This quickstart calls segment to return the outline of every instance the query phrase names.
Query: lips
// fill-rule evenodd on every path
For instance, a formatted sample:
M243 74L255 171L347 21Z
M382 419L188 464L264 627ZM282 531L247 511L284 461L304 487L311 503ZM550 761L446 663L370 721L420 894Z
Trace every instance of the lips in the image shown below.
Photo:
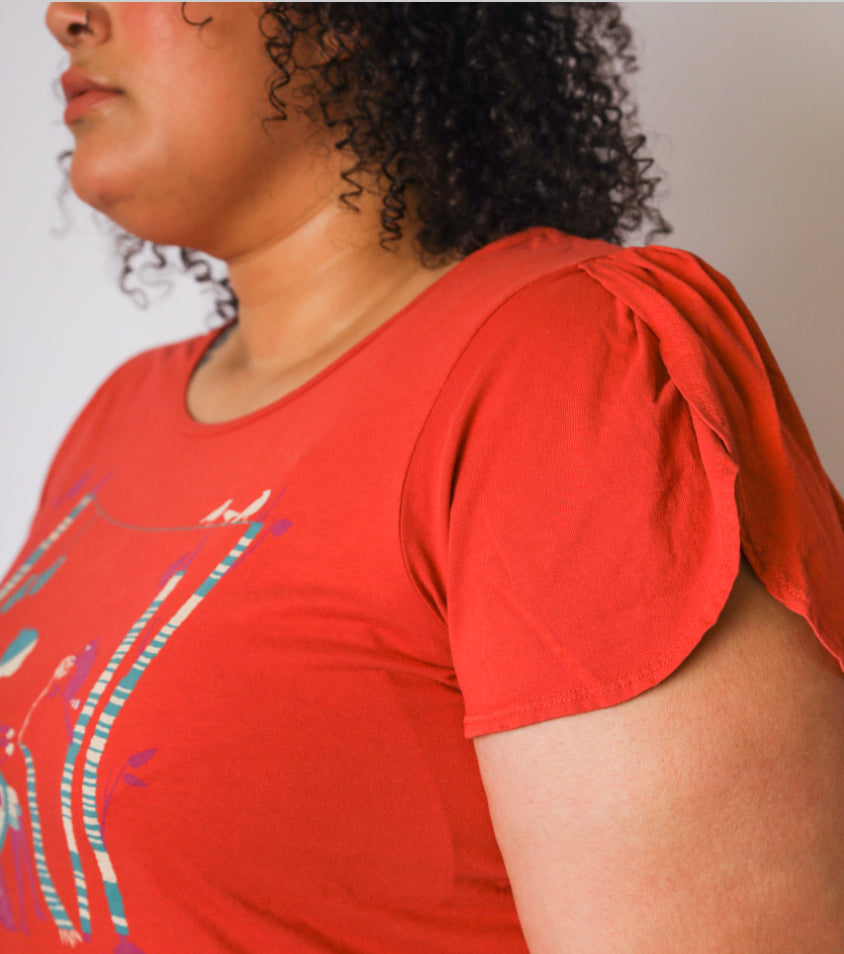
M69 124L84 115L91 108L100 102L120 93L121 91L94 80L77 67L73 67L65 72L61 77L60 81L67 103L67 107L65 111L65 122Z
M85 74L77 66L73 66L66 73L62 73L61 82L64 93L64 98L69 102L77 97L91 90L97 90L107 93L117 93L121 91L112 86L108 86L104 83L100 83Z

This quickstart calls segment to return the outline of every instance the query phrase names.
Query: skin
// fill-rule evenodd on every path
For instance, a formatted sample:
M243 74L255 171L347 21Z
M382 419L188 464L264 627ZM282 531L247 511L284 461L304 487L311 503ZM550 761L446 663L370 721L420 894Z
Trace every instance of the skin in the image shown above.
M720 620L682 666L660 685L619 706L482 737L475 744L494 823L532 954L732 954L840 954L844 943L844 701L843 676L804 621L771 598L744 563ZM322 128L292 108L288 122L260 126L269 109L265 84L271 69L257 27L261 4L187 4L187 14L195 23L213 17L201 30L184 22L178 4L53 3L46 23L77 65L94 79L122 90L72 125L76 146L70 177L77 194L128 230L153 241L197 248L225 261L241 306L237 327L194 375L187 397L188 410L201 422L226 421L263 406L303 383L379 325L456 263L426 270L409 240L393 255L378 246L380 198L370 183L358 216L338 205L340 157ZM300 78L283 98L295 104ZM89 32L79 31L90 9Z
M273 70L257 25L262 3L188 3L185 14L194 24L212 18L202 29L186 23L178 3L52 3L47 10L47 26L70 55L70 65L123 94L100 104L70 126L75 139L70 183L78 195L127 230L152 241L195 248L225 261L240 305L238 326L194 376L187 397L189 411L203 423L230 419L265 405L303 383L400 309L457 262L452 260L435 269L423 267L409 238L392 254L378 246L380 198L369 182L357 215L339 204L340 169L349 162L335 150L325 129L290 107L288 121L261 125L272 113L265 86ZM295 75L283 98L295 107L304 77ZM80 30L89 10L88 32ZM414 234L412 217L406 234Z
M836 954L844 949L844 681L840 670L803 619L772 599L745 561L721 617L682 666L660 685L623 704L478 738L476 748L498 840L510 876L522 925L532 954Z

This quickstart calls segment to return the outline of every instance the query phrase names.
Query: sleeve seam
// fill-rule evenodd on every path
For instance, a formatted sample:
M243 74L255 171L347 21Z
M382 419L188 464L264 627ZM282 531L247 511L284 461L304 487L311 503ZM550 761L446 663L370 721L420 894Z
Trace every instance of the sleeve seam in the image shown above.
M557 268L536 277L506 294L504 298L492 307L480 321L457 352L436 393L420 426L407 460L401 485L398 518L398 542L405 573L412 588L428 612L439 624L447 626L447 606L445 618L435 610L414 579L410 566L405 544L404 521L407 486L411 469L418 449L434 412L437 407L448 384L467 352L480 333L497 314L515 298L544 282L558 279L568 273L585 273L581 266L597 258L611 257L625 250L621 248L608 252L603 252L589 258ZM611 297L616 297L591 275L589 277Z

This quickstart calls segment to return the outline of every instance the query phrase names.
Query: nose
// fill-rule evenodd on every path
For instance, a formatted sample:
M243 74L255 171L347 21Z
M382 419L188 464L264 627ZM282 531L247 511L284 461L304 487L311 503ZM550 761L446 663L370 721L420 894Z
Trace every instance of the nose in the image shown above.
M103 3L54 2L49 4L45 19L47 27L64 49L70 51L85 43L95 44L103 42L110 34L110 19Z

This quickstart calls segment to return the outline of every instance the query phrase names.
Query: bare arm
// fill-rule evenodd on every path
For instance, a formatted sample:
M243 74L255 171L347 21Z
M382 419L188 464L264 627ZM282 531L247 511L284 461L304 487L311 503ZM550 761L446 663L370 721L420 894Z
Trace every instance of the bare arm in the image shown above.
M742 571L720 619L681 668L659 686L619 706L480 737L475 743L494 823L531 954L840 954L844 949L844 678L804 621L773 600L742 560Z

